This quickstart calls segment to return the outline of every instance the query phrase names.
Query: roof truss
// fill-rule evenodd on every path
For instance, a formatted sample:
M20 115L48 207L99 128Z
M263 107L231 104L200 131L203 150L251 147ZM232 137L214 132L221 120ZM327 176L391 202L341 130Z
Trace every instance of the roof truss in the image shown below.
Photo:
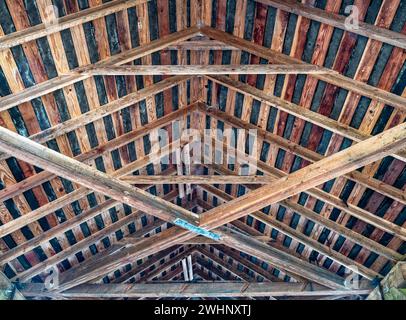
M404 111L406 99L343 76L331 70L310 65L218 30L203 26L186 29L111 58L96 65L91 65L7 97L0 99L0 111L10 108L95 75L176 74L206 75L206 78L271 106L275 106L295 116L353 140L356 144L338 154L324 158L266 133L262 135L302 155L314 163L289 175L272 172L270 176L245 178L228 175L216 180L216 176L191 176L182 182L197 184L233 183L238 184L268 184L260 188L255 188L247 195L234 199L209 186L200 187L229 202L203 213L199 216L169 202L176 194L170 193L163 200L139 189L133 188L129 184L157 184L156 179L164 179L160 183L179 184L179 177L171 176L171 172L164 176L146 177L125 176L152 161L148 156L116 174L111 175L103 174L80 162L90 160L101 152L119 147L127 142L185 115L189 111L198 109L206 115L215 116L240 127L250 127L246 124L205 107L201 104L183 109L158 120L144 128L120 137L109 145L72 159L39 145L57 137L177 85L183 85L189 77L176 76L172 77L71 120L51 128L27 139L0 127L0 149L5 153L1 155L3 160L12 155L48 171L33 176L23 187L27 190L58 175L74 181L83 186L68 197L30 214L0 227L2 234L8 234L74 200L84 197L92 190L113 198L85 213L86 219L90 219L120 203L126 203L173 224L179 218L215 232L221 238L220 243L229 247L252 253L264 260L270 259L277 267L334 289L346 289L341 278L268 245L259 239L219 227L249 214L311 247L347 267L351 266L349 258L331 253L325 248L263 215L259 210L268 205L280 202L306 215L317 222L338 230L338 226L312 214L285 199L302 191L306 191L327 201L331 198L315 188L319 185L341 175L382 193L402 203L406 203L406 195L390 185L384 185L354 170L390 154L403 162L406 157L404 153L406 125L402 124L373 137L276 97L268 95L254 88L218 74L266 73L311 74L317 78ZM195 66L143 66L119 67L125 63L179 43L201 34L232 47L249 52L279 65L272 64L257 70L252 66L249 70L241 66L209 67ZM117 247L112 247L96 258L62 274L62 295L89 294L93 297L96 286L88 285L76 286L114 270L129 259L141 258L152 252L158 252L176 244L191 241L195 234L175 226L151 238L127 243L128 247L117 252ZM108 3L95 17L90 11L66 18L56 29L44 31L42 26L4 39L2 43L4 49L83 23L146 1L116 1ZM11 259L56 235L85 221L82 216L62 225L14 250L3 255L7 259ZM356 217L360 217L390 233L406 237L404 229L358 209L329 200L334 205L342 207ZM398 45L403 38L389 39L390 33L385 33L380 29L363 24L360 33L374 39ZM347 236L394 260L401 259L399 255L349 231ZM135 218L131 217L80 244L85 247ZM297 12L314 19L314 14L305 6L292 4L286 4L285 10ZM22 192L22 188L14 187L2 190L0 194L4 201ZM341 18L336 15L323 17L323 21L340 27ZM360 273L370 279L377 275L360 265ZM292 286L287 290L267 288L267 293L295 290ZM109 288L112 294L124 295L117 286ZM51 265L68 256L64 254L58 258L45 263ZM138 298L135 287L125 294ZM43 292L43 288L27 286L28 290ZM255 296L260 289L254 287L249 296ZM277 1L260 1L276 5L283 5ZM72 248L69 252L77 251L80 247ZM217 171L227 172L224 167ZM328 291L323 291L323 295L329 295ZM203 84L192 78L195 83ZM152 229L161 225L157 223ZM35 274L30 271L29 277Z

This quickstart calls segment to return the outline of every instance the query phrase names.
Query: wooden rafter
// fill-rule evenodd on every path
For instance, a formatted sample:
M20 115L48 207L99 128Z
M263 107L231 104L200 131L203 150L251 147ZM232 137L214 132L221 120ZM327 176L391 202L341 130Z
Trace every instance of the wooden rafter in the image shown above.
M6 235L23 227L28 224L41 218L73 202L86 196L94 191L92 188L81 187L70 193L33 211L19 219L15 219L0 227L0 234ZM155 152L135 161L116 171L113 175L114 178L118 178L124 175L128 175L132 172L144 167L151 162L151 159L158 157L163 157L171 152L172 144L169 144L167 149L162 150L159 154Z
M14 248L0 255L1 266L9 261L16 258L21 255L32 250L38 246L69 230L77 227L81 224L112 208L113 208L120 204L118 201L110 199L84 212L80 215L66 221L34 238L33 238ZM171 192L163 198L171 202L177 195L177 192ZM167 170L166 174L174 174L173 170ZM152 185L142 187L146 190L152 186ZM117 226L113 224L115 228L119 228ZM92 240L88 239L88 244ZM134 219L133 217L128 219Z
M199 27L204 23L208 26L212 21L211 3L206 8L201 0L197 0L197 5L190 9L190 25L197 26L187 29L186 12L188 11L182 0L176 0L176 9L178 17L176 21L178 30L184 30L167 36L165 45L159 39L148 43L154 36L153 25L157 24L159 31L158 38L169 34L169 21L165 22L169 12L169 6L161 1L154 5L165 16L157 23L151 21L148 0L113 1L99 6L97 0L89 2L91 8L67 16L59 20L64 26L51 26L46 34L50 43L51 56L54 60L58 76L52 80L42 81L48 78L44 71L39 77L37 70L32 70L37 85L22 91L26 84L17 85L13 83L10 87L13 94L0 99L0 110L7 110L18 104L24 122L32 116L31 106L27 101L40 96L47 114L52 110L51 100L55 102L50 92L62 88L63 95L68 96L68 111L73 118L60 124L61 120L51 116L51 127L32 136L31 139L40 143L45 143L55 138L62 155L74 150L68 144L66 133L85 133L85 124L102 123L103 114L97 115L102 108L114 108L106 114L113 117L113 123L120 126L116 129L118 137L90 151L88 146L82 147L83 141L78 142L85 153L79 155L76 160L83 158L88 164L97 157L101 156L108 161L107 172L112 172L112 163L116 167L116 160L110 161L108 151L119 151L119 160L124 162L123 169L113 174L114 178L125 178L113 181L128 186L132 184L137 186L147 184L146 188L152 184L156 185L156 192L162 199L163 191L162 184L178 183L183 178L182 183L194 183L202 185L194 190L199 193L204 188L215 206L214 197L228 203L212 209L209 204L197 199L192 200L182 199L182 207L187 210L194 209L199 212L208 211L202 214L203 219L199 222L201 227L212 231L220 237L219 246L227 245L231 248L252 254L260 259L270 259L277 268L300 281L310 281L320 283L331 288L346 289L342 279L331 273L297 259L300 255L295 253L289 248L281 248L279 242L271 243L262 237L260 232L246 225L242 219L232 221L248 214L269 226L293 238L293 243L301 242L307 246L304 257L308 254L310 247L346 267L351 267L351 259L344 254L332 253L326 247L315 240L287 227L287 220L277 221L259 211L251 212L260 205L277 201L276 206L285 206L290 211L296 212L319 225L330 229L334 232L345 235L346 239L374 252L383 257L395 261L403 259L402 255L396 252L392 243L386 247L378 243L377 236L370 239L361 235L360 229L351 230L326 218L324 212L319 215L295 202L284 198L285 195L292 195L294 187L311 195L310 202L319 199L353 216L362 219L357 224L369 223L378 228L377 232L386 231L395 236L393 242L397 243L406 237L405 229L392 222L393 215L389 218L371 214L373 207L365 210L351 203L347 204L338 197L330 194L315 186L309 187L306 175L298 186L291 181L302 177L284 173L290 161L280 170L260 161L258 168L266 175L258 177L238 177L224 166L209 166L209 176L195 176L171 177L175 170L171 168L162 172L149 156L142 157L148 145L144 138L142 129L120 136L123 132L121 127L120 103L126 101L121 99L117 100L119 87L109 75L124 75L130 93L136 91L135 75L143 75L143 86L148 89L156 84L151 74L163 75L164 80L169 73L176 74L210 75L206 77L188 77L160 91L153 90L145 90L146 114L151 129L148 133L151 144L156 140L156 127L162 118L155 120L161 116L158 112L158 102L153 95L162 91L164 109L163 114L171 115L171 106L172 94L177 90L180 110L190 101L202 100L209 91L214 107L223 100L219 91L225 86L233 90L227 90L226 121L224 121L225 128L234 127L249 127L249 113L248 108L253 99L261 101L261 113L258 126L264 128L270 105L278 108L279 125L283 128L285 112L292 114L302 125L307 121L316 125L315 129L323 128L334 133L333 137L345 137L361 144L370 141L370 131L361 126L358 131L352 128L330 119L307 109L307 103L304 109L289 102L291 98L289 92L297 73L310 74L306 79L326 81L328 87L340 87L350 90L347 100L355 96L358 102L361 95L372 98L372 104L378 104L376 113L388 103L398 109L394 111L393 122L388 121L387 128L402 122L406 98L389 93L390 85L376 85L386 91L367 85L367 80L361 77L347 78L339 73L329 69L315 66L323 61L313 61L314 65L304 63L297 59L278 53L278 40L282 46L284 38L283 31L288 25L281 19L289 12L299 13L299 16L290 56L298 58L304 43L300 42L305 30L309 27L309 19L340 28L340 22L342 28L348 31L343 24L344 17L328 13L329 9L338 12L338 8L333 10L328 4L325 11L292 1L284 2L277 0L257 0L261 3L279 8L277 15L272 46L273 51L259 45L265 40L264 29L265 14L269 8L260 4L253 6L257 13L254 23L254 30L251 42L242 39L244 31L244 21L236 17L234 31L230 32L221 16L227 11L224 3L219 3L216 11L216 28L227 31L227 33L206 27ZM68 220L68 223L57 225L41 235L41 230L33 230L38 224L37 218L45 217L53 219L52 211L61 208L75 201L86 202L85 197L93 190L82 187L67 196L57 197L54 203L41 202L39 208L31 212L28 205L20 210L19 202L15 202L22 217L11 221L8 216L0 228L0 236L3 230L17 240L17 246L5 252L0 258L6 257L2 264L6 263L26 281L42 271L41 267L50 266L72 256L75 252L101 240L104 233L113 240L113 245L83 264L76 266L62 275L62 290L90 280L99 281L107 274L114 277L112 272L126 263L133 263L136 258L143 257L175 244L195 244L202 243L216 246L214 240L198 237L187 231L177 227L166 229L172 225L164 221L173 222L173 218L185 216L168 213L165 209L175 208L164 202L156 203L153 197L143 210L147 209L149 205L158 209L160 219L153 222L148 216L148 223L135 234L126 237L121 241L118 236L116 241L111 234L117 228L125 227L129 222L130 217L107 223L107 228L95 233L91 231L91 236L80 241L80 245L69 247L54 256L51 251L44 253L50 258L25 271L19 273L19 263L11 260L22 254L27 253L39 245L46 249L50 238L77 226L83 222L87 223L97 215L117 206L121 206L121 201L127 200L127 197L109 199L93 208L83 212L83 221L81 215ZM391 186L389 180L385 183L368 175L373 171L347 171L352 165L354 169L362 164L342 161L343 168L333 168L335 178L344 173L345 179L340 180L347 182L347 179L356 182L355 189L369 188L375 191L374 196L387 196L401 204L406 204L406 196L403 190ZM18 14L11 9L10 13L17 32L0 38L1 61L14 61L10 49L13 37L24 44L23 50L27 57L31 69L41 46L28 38L38 39L42 31L42 25L24 30L31 22L17 22ZM376 42L381 41L392 44L405 40L405 35L401 34L396 38L387 40L390 35L396 37L397 33L382 28L393 20L395 6L387 4L381 6L381 11L378 15L376 26L363 23L359 34L369 33L368 49L370 43L378 45L374 48L381 48L382 44ZM104 80L107 90L107 105L99 108L99 104L92 100L90 108L93 112L88 119L81 117L78 102L72 84L85 79L85 90L93 89L94 93L89 95L91 99L97 100L93 76L108 75ZM0 192L0 199L15 201L25 201L22 193L50 180L53 187L59 183L54 171L50 172L44 171L13 185L15 179L11 178L8 186ZM312 166L315 171L324 169L317 166L325 164L329 167L331 160L287 140L265 132L260 133L260 141L277 141L274 151L279 148L293 152L288 156L303 155L302 159L315 162ZM77 43L85 41L80 16L86 21L91 21L95 28L98 52L102 61L95 65L89 65L88 62L83 63L83 54ZM61 33L55 28L71 28L75 49L83 67L70 71L64 51L61 55L55 48L62 45ZM269 95L272 90L272 80L277 73L288 74L281 95L286 101L273 96L264 97L256 92L252 93L257 78L255 74L267 74L265 82L264 92ZM107 9L116 15L119 34L119 49L124 52L109 58L113 51L109 46L107 21L92 16L92 10L101 9L96 15L103 17L110 14ZM358 158L360 150L355 144L355 161L366 163L390 154L388 150L399 150L393 154L398 160L406 161L405 143L402 142L403 148L393 146L401 142L388 142L388 147L381 150L374 149L375 154L364 154L365 158ZM128 18L130 13L125 6L137 6L134 11L138 20L140 48L130 49L134 44L125 31L129 31ZM127 152L125 144L136 139L137 157L141 155L141 159L134 164L128 164L125 153ZM244 94L244 102L241 119L230 119L237 92ZM151 274L150 278L165 280L179 280L180 266L174 270L162 276L163 269L155 269L156 277ZM21 233L18 229L28 224L35 237L27 241L18 238ZM191 116L191 126L202 129L204 125L204 114ZM213 116L212 109L205 110L206 114L206 126L209 119L211 128L217 127L217 121L222 117ZM219 68L218 64L223 63L221 50L232 50L230 65ZM18 82L20 74L12 75L14 65L5 69L6 82ZM241 51L253 54L249 59L252 67L238 64ZM236 184L242 184L252 191L247 195L237 199ZM38 1L38 8L42 21L46 15L46 5L52 3L51 0ZM236 0L236 15L245 16L246 10L243 0ZM361 274L370 279L379 274L359 264ZM4 126L14 129L12 122L16 121L11 113L5 111ZM233 184L231 194L222 193L223 186L214 188L207 184ZM209 62L208 46L213 45L214 55L214 66L201 66ZM264 192L271 187L283 189L284 183L292 183L283 190L279 190L283 195L276 193L268 195ZM247 85L241 90L242 85L237 80L236 74L247 74ZM170 55L168 50L178 50L178 66L171 66L174 55ZM156 65L151 54L161 49L165 50L157 54L163 66ZM159 176L145 176L146 172L145 167L149 164ZM178 194L173 190L163 198L173 200ZM139 176L124 176L133 172L136 167L141 168ZM101 189L97 189L95 195L98 201L103 198ZM134 117L138 125L140 115L131 111L131 121ZM150 232L155 241L144 239L145 232ZM273 64L257 65L262 58ZM14 169L4 162L6 174ZM141 65L132 65L133 61L141 57ZM8 154L0 153L0 160L8 159ZM358 68L363 70L369 66L361 62ZM213 172L221 172L229 175L217 177ZM219 74L231 74L230 78L215 76ZM222 279L227 279L227 273L217 274ZM387 15L381 14L383 9L390 7ZM230 257L234 250L224 247ZM18 39L25 31L27 36L25 40ZM33 123L33 128L29 128L28 132L38 132ZM198 217L192 214L191 221L198 222ZM214 215L217 211L220 221L214 221ZM204 86L216 82L213 86L203 90ZM257 194L257 199L249 198L252 193ZM28 16L24 13L21 20L28 20ZM67 8L67 13L75 11L75 8ZM266 184L267 186L260 188L254 184ZM131 215L137 219L141 218L141 214ZM191 50L190 57L186 55L186 49ZM33 168L21 160L21 165ZM171 265L167 260L162 268ZM2 40L6 40L6 46L2 48ZM197 52L197 47L207 52ZM182 113L185 121L188 113ZM49 162L49 157L45 154L44 159ZM309 177L315 172L307 171ZM231 229L221 226L226 223ZM206 263L206 268L215 269ZM196 35L200 37L186 41ZM399 135L393 139L404 139ZM119 143L118 147L114 146L115 140ZM350 153L347 158L352 158L354 154ZM359 255L356 264L362 260ZM124 67L120 65L127 63L130 65ZM374 270L378 270L380 266L374 266ZM319 179L316 173L312 178ZM366 114L365 118L375 116ZM214 261L217 257L207 258ZM334 265L329 271L336 270ZM321 12L321 18L315 15ZM4 34L0 26L0 35ZM395 48L394 52L398 52L400 48ZM63 189L57 189L63 195ZM152 234L162 232L159 236ZM9 0L6 6L11 7ZM326 181L320 178L319 183ZM123 4L123 8L115 7ZM364 54L363 59L370 56ZM396 77L394 71L391 78ZM188 79L188 87L184 81ZM136 95L144 89L132 94ZM33 190L37 198L37 190ZM325 94L332 91L325 90ZM183 65L190 62L189 66ZM70 101L76 106L71 106ZM207 40L207 37L215 40ZM15 129L19 129L15 123ZM29 263L33 263L29 257ZM222 265L220 259L218 265ZM72 23L71 27L66 24ZM172 108L176 107L174 102ZM61 242L63 248L65 243ZM399 114L399 119L395 118Z
M158 175L152 176L141 176L138 175L134 176L124 176L121 180L134 185L141 184L176 184L180 183L201 184L267 184L271 182L270 177L262 176L243 176L221 175L196 175L174 176L162 176Z
M185 116L188 112L192 112L196 106L193 104L173 112L163 117L151 122L109 141L102 145L81 154L74 158L77 160L86 163L94 159L104 153L117 149L150 133L152 130L167 126L173 121L180 119ZM0 191L0 197L1 201L5 201L39 185L56 176L51 173L45 171L27 178L23 182L17 183L7 187Z
M204 248L200 247L196 249L197 253L201 256L197 258L199 258L202 256L206 257L210 261L219 266L223 269L228 271L232 275L238 279L240 279L245 282L251 282L253 281L252 277L228 264L216 255L212 253L208 250Z

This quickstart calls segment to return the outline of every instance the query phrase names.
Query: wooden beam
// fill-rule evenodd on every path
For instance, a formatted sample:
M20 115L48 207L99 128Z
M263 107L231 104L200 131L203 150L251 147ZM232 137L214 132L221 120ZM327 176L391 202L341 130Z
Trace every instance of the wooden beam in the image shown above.
M250 297L271 296L275 297L284 296L301 296L310 297L314 296L359 295L366 295L371 291L371 287L366 287L356 290L329 290L317 285L308 285L300 283L286 283L282 282L278 283L266 282L257 283L227 282L215 281L217 282L197 282L193 283L177 282L172 283L166 282L141 283L137 284L85 284L60 293L48 292L42 284L20 284L21 291L25 296L30 297L71 298L131 298L142 297L146 298L183 297Z
M186 240L183 244L196 245L202 244L209 245L218 244L218 242L212 239L210 239L206 237L201 236L197 236L197 237L190 239ZM255 239L261 241L265 242L269 242L272 240L267 236L254 236ZM133 238L126 240L127 243L131 243L135 244L140 239L136 239L132 240Z
M378 160L406 146L406 123L404 123L377 135L330 156L277 180L273 183L258 189L248 194L203 214L201 218L201 225L207 227L211 226L216 227L218 223L213 223L214 219L225 223L246 215L250 213L261 209L271 204L284 200L290 196L307 190L349 172L357 169L365 165Z
M55 138L79 128L80 128L88 124L125 108L143 100L152 95L162 92L175 86L187 80L186 76L175 76L166 79L153 85L130 94L96 109L91 110L77 117L73 118L42 131L29 137L33 141L40 143L44 143ZM0 160L6 159L9 155L0 153Z
M35 85L22 91L0 98L0 111L4 111L13 107L32 100L33 99L75 83L79 81L83 81L91 76L85 73L87 69L96 66L119 66L143 57L157 51L164 49L169 45L181 42L199 34L199 29L196 27L191 27L150 42L149 43L132 49L110 57L97 63L98 64L85 66L72 70L71 72L43 82Z
M162 176L158 175L154 176L148 176L133 175L129 176L121 177L121 180L134 185L141 184L177 184L182 183L189 184L266 184L271 183L272 179L269 178L269 176L244 176L222 175L202 175L166 176Z
M76 13L67 15L57 19L52 23L44 24L44 23L4 36L0 38L0 49L5 49L44 37L63 30L71 28L102 17L148 2L150 0L116 0L104 4L80 11Z
M228 264L219 257L211 252L204 248L200 247L201 248L197 248L198 255L199 254L205 256L205 257L221 267L222 268L228 271L234 276L240 279L245 282L250 282L256 279L254 279L243 271L239 270ZM202 257L197 257L200 258Z
M225 268L220 269L216 267L216 264L210 263L209 262L210 259L206 257L206 259L202 258L201 256L197 256L195 259L197 265L210 272L214 277L214 278L218 277L222 280L227 281L231 281L236 280L236 278L240 279L245 283L249 282L248 280L249 276L245 275L245 280L243 274L241 277L237 276L232 272L229 269ZM230 276L225 272L230 272Z
M226 74L308 74L331 73L315 65L280 65L261 64L257 65L150 65L152 66L143 65L96 67L87 69L84 73L94 76L143 75L206 75L210 74L215 75Z
M57 264L75 254L85 249L109 235L132 223L135 220L140 218L145 214L139 211L135 211L122 219L80 241L60 252L50 257L46 260L36 265L29 269L17 274L12 280L26 281L43 272L48 268ZM162 227L162 221L158 220L152 224L148 225L132 234L131 237L139 238L144 236L157 228ZM117 251L117 246L121 248L125 246L125 241L120 241L115 248L110 247L101 253L102 256L104 252L105 254ZM171 201L177 197L177 191L172 191L162 198L168 201ZM93 258L97 260L98 255Z
M363 141L371 137L371 136L347 125L342 124L335 120L322 115L280 98L276 96L264 93L263 91L244 83L232 79L226 76L217 75L205 76L211 80L243 94L249 96L266 104L293 115L296 117L321 127L332 132L357 142ZM404 150L392 156L402 161L406 162L406 153Z
M302 3L292 0L254 0L257 2L277 8L287 12L302 16L312 20L333 26L344 30L353 33L360 35L401 48L406 49L406 35L383 28L361 21L358 22L358 27L354 28L348 28L346 21L348 17L316 8L308 4Z
M263 269L263 268L252 262L247 259L243 258L238 251L233 250L225 246L222 246L217 244L212 246L214 247L214 248L222 253L227 257L231 258L256 274L261 276L267 281L275 282L279 282L284 281L274 275L269 271ZM268 240L270 239L268 236Z
M181 261L183 259L190 255L194 254L195 250L196 252L196 247L192 247L185 250L179 254L165 262L165 263L154 269L146 273L140 280L143 282L150 281L154 278L159 276L165 271L175 265L179 264Z
M389 92L352 79L340 74L336 73L329 69L326 70L330 70L330 74L314 74L313 77L345 89L370 98L379 102L390 105L399 109L400 110L406 110L406 98L397 95ZM222 31L205 26L200 29L203 34L211 38L239 48L261 58L267 59L270 63L277 64L305 64L305 62L291 57L262 46L255 43L235 36Z
M157 217L165 221L174 223L176 219L182 219L193 224L199 224L199 216L174 204L170 203L121 181L85 164L54 151L5 128L0 127L0 150L10 154L22 160L35 165L53 173L82 185L83 186L106 195L116 200L127 204Z
M134 267L134 263L133 262L132 269L125 273L121 274L121 276L117 278L113 279L111 283L125 283L136 276L140 273L144 271L144 272L148 272L146 270L150 268L154 265L158 263L163 259L167 258L170 254L176 251L177 252L179 248L179 246L175 246L177 247L172 247L155 254L150 258L148 259L143 263Z
M271 204L284 200L290 196L306 190L377 160L403 147L406 142L406 122L362 142L286 176L267 186L262 187L252 192L202 214L201 218L200 227L210 230L259 210ZM143 241L126 250L112 254L104 258L102 264L98 263L91 264L75 269L68 270L61 275L61 289L66 289L94 278L96 275L105 273L109 270L114 270L121 265L124 259L133 256L141 257L166 248L177 243L181 243L194 236L194 234L178 227L174 227L163 232L157 237ZM343 279L325 270L300 260L274 248L269 247L256 240L243 238L228 234L220 233L221 239L224 244L240 250L251 251L269 261L277 267L303 276L315 282L334 288L344 288ZM243 246L239 247L240 241L244 241Z

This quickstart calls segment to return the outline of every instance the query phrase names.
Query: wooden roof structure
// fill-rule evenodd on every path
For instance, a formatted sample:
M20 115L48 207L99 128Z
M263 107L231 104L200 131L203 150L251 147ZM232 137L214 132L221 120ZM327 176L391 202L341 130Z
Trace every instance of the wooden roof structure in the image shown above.
M127 298L132 299L242 298L249 299L364 299L406 253L406 1L400 0L68 0L0 0L0 283L9 282L29 299ZM199 155L181 137L186 130L210 134ZM248 175L241 175L244 166L226 161L224 149L256 160ZM202 159L189 165L155 161L180 156ZM186 282L182 261L191 256L194 280ZM250 132L256 132L257 149L246 148ZM57 273L57 285L51 289L45 286L51 272ZM164 148L159 133L161 128L170 133ZM221 160L212 164L203 160L220 153ZM356 274L361 280L356 288L347 281Z

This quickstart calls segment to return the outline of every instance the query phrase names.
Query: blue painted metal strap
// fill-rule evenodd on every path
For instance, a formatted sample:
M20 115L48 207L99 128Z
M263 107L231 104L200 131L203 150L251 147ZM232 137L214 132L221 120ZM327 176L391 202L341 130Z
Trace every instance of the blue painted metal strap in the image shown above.
M197 226L193 225L186 221L178 218L174 222L174 224L197 234L199 234L203 236L217 241L221 240L221 236Z

